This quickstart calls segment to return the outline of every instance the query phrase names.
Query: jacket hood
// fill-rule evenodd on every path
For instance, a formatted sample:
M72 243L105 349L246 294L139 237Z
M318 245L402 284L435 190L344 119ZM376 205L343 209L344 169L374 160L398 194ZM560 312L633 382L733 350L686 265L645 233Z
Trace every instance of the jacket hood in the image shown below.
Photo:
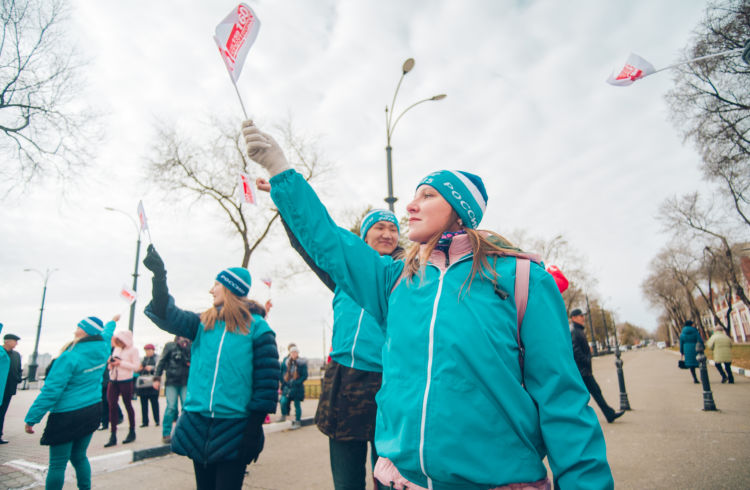
M115 333L113 337L124 343L126 348L132 347L133 343L133 339L132 332L128 330L122 330Z

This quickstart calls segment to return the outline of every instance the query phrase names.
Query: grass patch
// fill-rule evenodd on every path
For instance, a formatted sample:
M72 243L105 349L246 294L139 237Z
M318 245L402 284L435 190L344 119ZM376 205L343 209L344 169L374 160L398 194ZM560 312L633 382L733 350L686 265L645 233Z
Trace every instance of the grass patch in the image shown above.
M733 344L732 347L732 365L746 369L750 369L750 344ZM713 353L711 349L706 349L706 354L709 359L713 359Z

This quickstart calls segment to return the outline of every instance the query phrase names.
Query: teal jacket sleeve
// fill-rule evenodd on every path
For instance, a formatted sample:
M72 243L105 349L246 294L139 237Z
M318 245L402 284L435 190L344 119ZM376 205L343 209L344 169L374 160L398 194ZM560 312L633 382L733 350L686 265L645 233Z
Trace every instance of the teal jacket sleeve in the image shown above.
M74 371L74 361L72 357L62 353L55 362L54 369L50 371L50 376L46 379L41 391L30 408L25 418L25 423L29 425L33 425L37 423L44 417L45 413L53 409L62 395Z
M0 393L4 393L5 387L7 380L8 373L10 365L10 359L5 349L0 349ZM0 323L0 333L2 330L4 324Z
M560 488L599 489L615 488L607 460L605 442L596 414L588 404L590 396L583 382L573 357L571 336L567 323L565 306L553 278L540 267L532 263L527 309L521 328L521 335L525 350L524 377L527 390L538 407L540 427L555 481L560 483Z
M104 326L103 330L101 334L102 338L104 339L108 346L111 344L111 340L113 336L114 331L116 327L116 322L112 321L108 321Z
M183 310L177 307L173 298L170 294L164 317L159 316L153 311L151 302L145 309L145 314L161 329L173 334L187 338L191 340L195 340L200 324L200 315L196 313Z
M382 257L353 233L337 226L311 187L299 173L291 169L274 176L270 181L272 185L271 196L289 228L318 266L330 276L333 282L376 319L378 323L384 322L387 315L388 297L403 268L403 261L394 262L390 257Z

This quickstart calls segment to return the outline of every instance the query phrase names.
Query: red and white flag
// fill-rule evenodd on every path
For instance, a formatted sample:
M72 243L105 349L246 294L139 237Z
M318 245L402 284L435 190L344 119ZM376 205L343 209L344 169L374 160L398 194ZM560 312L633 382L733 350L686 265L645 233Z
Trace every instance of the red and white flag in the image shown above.
M257 37L260 26L260 21L250 7L243 3L234 8L216 28L214 38L232 80L236 83L240 75L247 53Z
M272 282L271 278L267 277L264 277L260 280L269 288L270 288L272 284Z
M242 193L243 197L243 202L249 203L257 206L257 200L254 187L250 176L244 173L240 173L240 189Z
M130 305L131 304L136 300L136 292L123 285L120 292L120 297Z
M148 230L147 218L146 217L145 210L142 201L143 200L139 201L137 210L139 218L141 231Z
M652 64L641 57L631 52L624 66L619 73L614 72L607 78L606 82L612 85L619 86L627 86L653 73L656 71Z

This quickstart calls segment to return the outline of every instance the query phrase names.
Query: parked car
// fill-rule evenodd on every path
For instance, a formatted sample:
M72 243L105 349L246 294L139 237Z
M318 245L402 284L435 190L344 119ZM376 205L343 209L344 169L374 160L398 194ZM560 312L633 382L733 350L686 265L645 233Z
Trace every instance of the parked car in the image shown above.
M662 341L660 341L656 344L659 349L665 349L666 347L666 342Z
M619 348L620 352L626 352L629 348L628 346L624 345L620 345Z

